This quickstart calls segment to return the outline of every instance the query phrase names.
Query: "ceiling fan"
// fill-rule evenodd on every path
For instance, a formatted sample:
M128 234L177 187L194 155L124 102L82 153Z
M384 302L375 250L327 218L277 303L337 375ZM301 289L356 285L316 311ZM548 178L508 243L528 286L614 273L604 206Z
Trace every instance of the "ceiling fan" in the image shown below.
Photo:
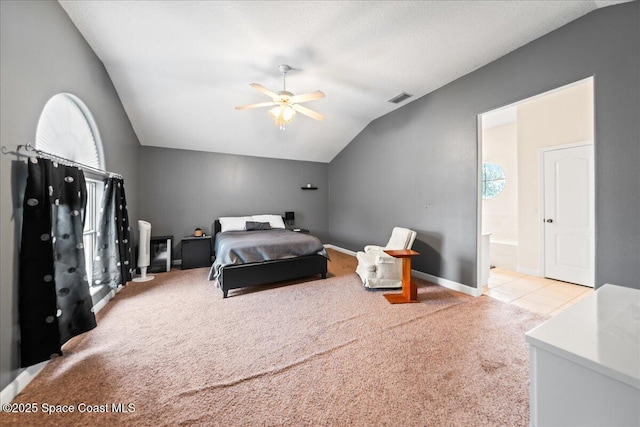
M283 90L276 93L257 83L252 83L249 85L272 98L272 101L257 103L235 107L236 110L242 110L263 107L268 107L275 106L269 112L270 116L275 120L275 124L283 130L285 129L285 124L290 123L298 112L319 121L324 120L325 116L299 104L303 102L307 102L325 97L325 94L319 90L298 95L294 95L293 93L286 91L286 74L292 68L284 63L278 67L283 75Z

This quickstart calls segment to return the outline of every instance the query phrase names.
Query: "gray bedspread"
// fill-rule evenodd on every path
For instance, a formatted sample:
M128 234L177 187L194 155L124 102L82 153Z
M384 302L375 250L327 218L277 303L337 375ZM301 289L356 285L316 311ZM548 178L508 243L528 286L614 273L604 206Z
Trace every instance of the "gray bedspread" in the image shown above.
M317 254L327 257L325 248L317 237L310 235L283 229L273 229L269 230L249 231L228 231L217 234L214 247L216 258L209 275L210 281L218 278L221 268L228 265L255 263L272 260L284 259Z

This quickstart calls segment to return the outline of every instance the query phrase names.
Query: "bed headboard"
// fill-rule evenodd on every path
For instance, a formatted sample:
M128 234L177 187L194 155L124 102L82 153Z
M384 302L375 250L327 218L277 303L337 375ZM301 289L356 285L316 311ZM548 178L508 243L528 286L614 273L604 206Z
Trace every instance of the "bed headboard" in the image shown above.
M215 219L213 224L212 227L212 236L214 240L216 238L214 237L218 234L217 233L221 232L221 225L219 219ZM286 221L284 216L282 216L282 218L286 225Z

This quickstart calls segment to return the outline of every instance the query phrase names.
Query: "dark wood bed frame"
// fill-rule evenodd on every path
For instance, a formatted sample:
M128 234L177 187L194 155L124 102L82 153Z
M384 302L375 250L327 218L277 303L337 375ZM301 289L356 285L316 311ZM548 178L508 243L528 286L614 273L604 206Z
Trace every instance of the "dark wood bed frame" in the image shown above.
M223 292L223 298L227 298L229 290L290 280L320 274L324 280L327 274L327 258L320 255L310 255L301 257L246 264L225 266L221 269L221 273L218 279L221 288ZM221 230L220 222L215 220L213 229L214 229L213 249L215 252L215 237Z

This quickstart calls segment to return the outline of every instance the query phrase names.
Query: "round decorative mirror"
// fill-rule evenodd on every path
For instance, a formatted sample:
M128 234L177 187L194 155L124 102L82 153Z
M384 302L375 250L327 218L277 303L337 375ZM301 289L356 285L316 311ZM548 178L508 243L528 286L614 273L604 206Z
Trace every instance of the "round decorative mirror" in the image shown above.
M506 184L506 180L504 170L498 165L491 163L483 163L482 176L482 199L486 200L494 198L502 192Z

